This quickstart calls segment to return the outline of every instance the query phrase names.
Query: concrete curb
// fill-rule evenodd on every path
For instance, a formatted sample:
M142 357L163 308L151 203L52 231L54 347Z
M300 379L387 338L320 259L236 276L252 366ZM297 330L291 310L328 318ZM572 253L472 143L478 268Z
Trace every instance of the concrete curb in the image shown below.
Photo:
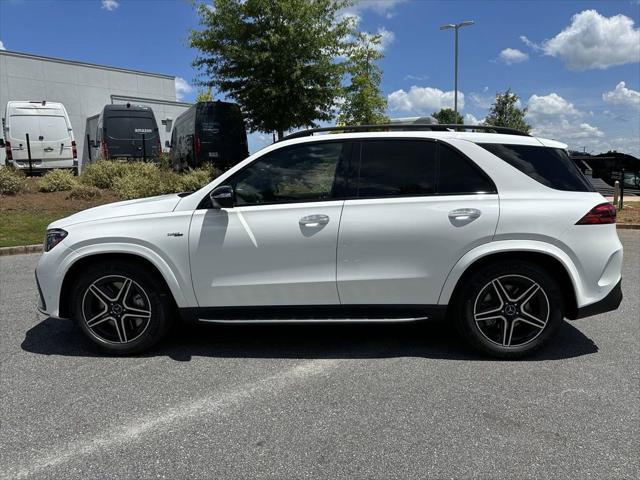
M21 254L25 254L36 253L41 252L43 247L41 243L36 245L17 246L7 247L0 247L0 256L17 255Z
M0 256L16 255L23 254L40 253L43 247L40 243L35 245L3 247L0 248ZM617 224L617 229L623 229L640 230L640 224Z

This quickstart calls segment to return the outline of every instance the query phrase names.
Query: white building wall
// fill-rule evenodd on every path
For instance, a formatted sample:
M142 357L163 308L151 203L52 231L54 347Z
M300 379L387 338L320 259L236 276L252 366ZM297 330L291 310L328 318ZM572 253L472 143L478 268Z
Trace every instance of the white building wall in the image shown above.
M175 94L175 77L171 76L116 68L7 51L0 51L0 113L4 118L7 101L14 100L39 101L44 100L63 103L70 117L79 153L85 152L84 162L87 154L85 147L87 118L99 113L106 104L115 103L126 103L126 97L131 103L147 105L153 109L161 134L162 144L170 138L170 131L160 123L168 117L174 120L181 113L188 108L189 104L177 102ZM4 160L4 150L1 157L0 161ZM91 139L96 135L91 131Z

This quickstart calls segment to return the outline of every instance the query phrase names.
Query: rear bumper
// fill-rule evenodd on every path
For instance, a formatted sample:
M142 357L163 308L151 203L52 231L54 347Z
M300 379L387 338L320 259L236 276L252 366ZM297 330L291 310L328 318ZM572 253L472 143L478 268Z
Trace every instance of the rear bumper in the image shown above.
M576 315L571 319L578 319L596 315L615 310L618 308L623 298L621 283L621 279L607 296L597 302L577 309Z

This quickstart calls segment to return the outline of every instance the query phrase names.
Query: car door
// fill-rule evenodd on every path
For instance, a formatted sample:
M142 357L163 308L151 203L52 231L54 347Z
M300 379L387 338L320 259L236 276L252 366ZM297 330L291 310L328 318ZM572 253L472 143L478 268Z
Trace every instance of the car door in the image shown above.
M498 197L492 181L470 160L447 144L423 139L386 139L362 141L359 146L359 172L356 190L356 198L345 201L339 234L337 276L339 294L343 304L435 305L448 273L459 258L472 248L492 239L497 225L499 208Z
M338 229L344 201L335 194L336 172L348 149L348 144L334 141L323 141L290 146L269 152L238 172L224 183L234 188L235 207L222 209L202 208L194 213L190 230L190 254L193 283L199 307L293 305L316 305L339 304L336 283L336 253Z

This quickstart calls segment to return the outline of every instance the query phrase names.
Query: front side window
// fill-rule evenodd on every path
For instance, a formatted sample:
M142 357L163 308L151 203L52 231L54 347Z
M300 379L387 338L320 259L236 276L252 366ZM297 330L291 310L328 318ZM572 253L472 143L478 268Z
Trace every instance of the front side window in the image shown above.
M237 206L330 200L334 197L333 188L337 165L345 153L345 144L340 142L317 142L283 148L265 155L237 174L229 183L234 187Z
M436 142L405 140L374 140L362 142L357 195L362 198L371 197L415 196L435 194L436 182Z

